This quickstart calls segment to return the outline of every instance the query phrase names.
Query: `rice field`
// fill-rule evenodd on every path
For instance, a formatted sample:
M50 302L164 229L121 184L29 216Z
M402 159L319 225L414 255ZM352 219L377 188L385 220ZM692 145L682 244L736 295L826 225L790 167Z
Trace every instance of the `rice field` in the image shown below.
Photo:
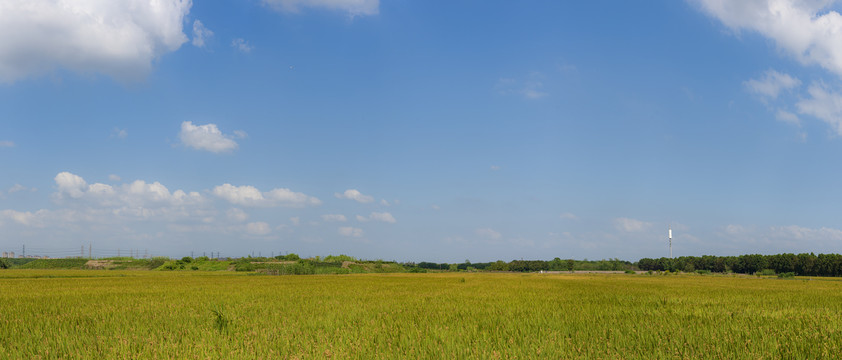
M0 359L443 359L546 359L569 358L592 359L763 359L770 358L803 359L834 358L842 353L842 282L833 279L789 280L755 277L685 275L450 273L428 274L376 274L271 276L232 272L184 272L69 270L0 270Z

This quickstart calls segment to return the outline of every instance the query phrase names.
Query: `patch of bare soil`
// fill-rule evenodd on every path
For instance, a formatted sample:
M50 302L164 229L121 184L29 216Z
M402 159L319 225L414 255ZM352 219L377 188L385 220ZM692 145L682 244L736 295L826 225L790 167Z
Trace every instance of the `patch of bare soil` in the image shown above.
M89 269L107 269L107 268L112 266L114 262L114 260L90 260L86 262L85 267Z

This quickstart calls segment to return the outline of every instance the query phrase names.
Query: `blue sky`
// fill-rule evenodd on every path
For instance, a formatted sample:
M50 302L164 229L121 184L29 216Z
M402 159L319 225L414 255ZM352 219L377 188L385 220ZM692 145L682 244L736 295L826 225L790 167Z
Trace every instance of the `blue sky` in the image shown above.
M842 251L842 227L837 216L842 197L838 159L842 145L842 21L836 1L698 1L478 2L342 0L171 1L82 2L67 6L49 0L13 1L0 7L0 250L20 252L21 245L48 255L74 254L89 244L102 255L133 249L171 256L217 251L226 256L295 252L306 256L338 254L405 261L491 261L499 259L616 258L631 260L668 255L666 228L673 226L675 255Z

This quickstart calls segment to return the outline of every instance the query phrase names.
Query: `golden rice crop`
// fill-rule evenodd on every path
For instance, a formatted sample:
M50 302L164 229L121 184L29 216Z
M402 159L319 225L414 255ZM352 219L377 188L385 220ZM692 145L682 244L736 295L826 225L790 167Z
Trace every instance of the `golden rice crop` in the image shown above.
M842 282L829 279L783 280L751 277L546 274L449 273L445 274L372 274L292 276L258 276L229 272L152 272L28 270L0 271L0 359L138 359L142 358L217 359L335 358L340 359L488 359L593 358L616 359L688 358L735 359L780 358L833 358L842 352Z

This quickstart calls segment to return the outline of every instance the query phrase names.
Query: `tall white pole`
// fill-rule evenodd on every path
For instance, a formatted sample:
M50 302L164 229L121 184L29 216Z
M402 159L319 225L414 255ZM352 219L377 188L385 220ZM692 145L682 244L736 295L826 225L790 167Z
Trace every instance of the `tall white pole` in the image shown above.
M672 237L671 224L668 229L669 244L670 256L671 260L673 258L672 249Z

